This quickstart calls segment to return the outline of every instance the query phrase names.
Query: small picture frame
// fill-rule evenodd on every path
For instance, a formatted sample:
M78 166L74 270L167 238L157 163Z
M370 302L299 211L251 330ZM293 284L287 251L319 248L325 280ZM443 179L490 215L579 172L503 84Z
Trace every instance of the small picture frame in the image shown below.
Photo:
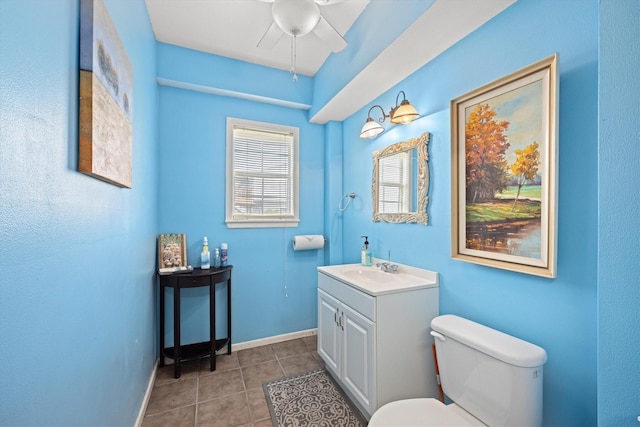
M186 240L186 234L160 234L158 237L158 267L160 274L173 272L186 269L187 263Z

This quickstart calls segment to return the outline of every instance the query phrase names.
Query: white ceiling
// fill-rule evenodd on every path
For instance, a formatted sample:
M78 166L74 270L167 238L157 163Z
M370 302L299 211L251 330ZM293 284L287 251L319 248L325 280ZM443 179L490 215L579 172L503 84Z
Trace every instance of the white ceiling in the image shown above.
M501 12L518 0L435 0L434 4L420 16L393 42L382 48L380 54L372 61L317 112L309 120L314 123L325 123L331 120L342 121L388 90ZM162 42L279 69L289 71L291 67L291 49L290 38L285 36L271 49L258 48L257 44L272 22L271 9L272 3L258 0L145 0L156 39ZM327 59L331 52L314 33L297 38L296 72L312 77ZM321 14L344 36L369 3L370 0L343 0L320 7ZM371 0L399 2L403 0Z
M258 43L273 21L271 13L272 3L256 0L145 0L156 39L163 42L270 67L289 71L291 67L291 37L283 36L272 49L257 48ZM313 77L332 51L313 33L297 38L296 71L300 74ZM348 0L320 6L320 13L341 35L345 34L368 4L370 0Z

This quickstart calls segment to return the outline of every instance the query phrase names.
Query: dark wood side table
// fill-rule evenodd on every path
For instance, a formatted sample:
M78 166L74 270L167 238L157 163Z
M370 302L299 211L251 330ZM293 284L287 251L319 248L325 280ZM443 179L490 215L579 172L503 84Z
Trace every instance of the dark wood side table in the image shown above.
M204 269L197 268L191 271L176 272L168 275L159 275L160 295L160 367L164 366L164 356L174 359L174 378L180 378L180 362L197 359L209 355L210 359L210 370L214 371L216 367L216 351L227 346L227 354L231 354L231 274L232 266ZM180 345L180 290L186 288L202 287L208 285L210 297L210 337L209 341L185 345ZM227 285L227 337L222 339L216 339L215 287L219 282ZM174 347L165 348L165 287L170 287L174 289L174 316L173 320L174 336Z

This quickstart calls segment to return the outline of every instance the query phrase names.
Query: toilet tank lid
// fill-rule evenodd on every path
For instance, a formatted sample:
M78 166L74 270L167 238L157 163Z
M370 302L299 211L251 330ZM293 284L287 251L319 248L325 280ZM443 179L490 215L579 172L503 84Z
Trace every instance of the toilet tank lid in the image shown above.
M547 359L546 350L536 345L488 327L455 315L442 315L432 319L431 325L432 329L448 338L450 338L509 364L520 367L537 367L543 365Z

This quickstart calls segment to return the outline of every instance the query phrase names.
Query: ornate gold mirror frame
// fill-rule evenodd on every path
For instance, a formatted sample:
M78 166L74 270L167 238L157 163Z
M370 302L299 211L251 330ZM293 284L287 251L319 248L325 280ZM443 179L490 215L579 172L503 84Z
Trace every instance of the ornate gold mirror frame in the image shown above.
M430 136L428 132L424 132L420 137L397 143L384 148L373 153L372 193L373 209L373 222L405 223L417 223L425 225L428 223L427 208L428 176L429 176L427 146ZM417 176L415 182L417 182L417 192L411 192L417 196L417 207L415 212L389 213L383 213L379 212L379 186L378 182L379 172L379 163L381 158L394 155L408 150L416 149L418 157L417 166Z

